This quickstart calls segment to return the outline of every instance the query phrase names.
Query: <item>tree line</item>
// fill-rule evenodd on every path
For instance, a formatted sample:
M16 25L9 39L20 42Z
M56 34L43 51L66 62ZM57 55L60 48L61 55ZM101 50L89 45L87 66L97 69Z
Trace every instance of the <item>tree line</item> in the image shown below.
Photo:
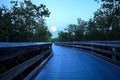
M54 40L61 41L75 41L92 40L120 40L120 0L101 0L101 2L102 3L100 8L95 12L94 11L94 15L93 18L92 18L87 21L85 21L80 18L77 19L78 24L69 24L65 29L66 31L65 32L61 31L58 34L58 38ZM100 0L96 0L96 1L100 1Z
M12 8L8 8L5 6L4 5L0 6L0 41L3 42L1 41L8 42L24 42L41 41L48 41L50 39L51 35L51 34L48 30L47 26L45 22L45 17L49 17L50 13L47 7L45 6L47 5L41 4L38 6L34 4L29 0L24 0L23 2L13 1L10 2L12 6L10 7Z

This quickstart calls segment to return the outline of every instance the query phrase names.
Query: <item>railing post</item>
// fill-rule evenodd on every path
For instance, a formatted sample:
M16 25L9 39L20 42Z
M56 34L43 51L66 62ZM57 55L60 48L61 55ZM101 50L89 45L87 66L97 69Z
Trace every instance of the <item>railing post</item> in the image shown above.
M112 58L115 62L116 59L116 56L113 55ZM116 52L116 50L113 46L112 51L115 52Z
M44 58L43 60L44 56L44 46L42 49L41 55L42 53L42 57L41 59L43 62Z
M75 43L74 45L74 43L70 45L72 45L72 48L74 48Z
M81 45L82 47L81 43L78 45L80 50L81 48L82 50Z
M93 52L93 44L91 44L91 52Z
M49 48L51 51L52 54L52 45L53 44L49 45Z

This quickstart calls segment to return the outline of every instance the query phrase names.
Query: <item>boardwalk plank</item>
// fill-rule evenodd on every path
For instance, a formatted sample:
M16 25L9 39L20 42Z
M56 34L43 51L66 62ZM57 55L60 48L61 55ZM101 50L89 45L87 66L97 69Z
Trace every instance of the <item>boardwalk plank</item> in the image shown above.
M53 52L54 56L52 57L48 63L44 68L37 76L35 79L36 80L120 80L120 67L119 67L97 57L88 53L82 51L64 47L53 45Z

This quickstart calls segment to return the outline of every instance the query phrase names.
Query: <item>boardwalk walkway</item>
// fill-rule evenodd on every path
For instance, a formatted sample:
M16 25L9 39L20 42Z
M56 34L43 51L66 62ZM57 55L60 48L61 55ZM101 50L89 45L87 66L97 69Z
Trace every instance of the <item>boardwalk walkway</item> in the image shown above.
M53 45L53 53L54 55L47 64L44 68L38 75L35 79L36 80L120 80L120 67L118 67L108 62L88 53L78 50L70 48L63 47L59 46Z

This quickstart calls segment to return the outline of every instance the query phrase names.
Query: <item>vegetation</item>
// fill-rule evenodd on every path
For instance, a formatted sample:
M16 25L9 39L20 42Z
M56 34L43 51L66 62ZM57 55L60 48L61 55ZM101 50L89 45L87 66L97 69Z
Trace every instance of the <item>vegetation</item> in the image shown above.
M50 13L48 9L44 4L39 4L41 5L37 6L34 4L29 0L24 0L24 2L12 1L11 2L12 6L11 9L6 8L8 7L2 6L0 8L0 41L9 42L24 42L28 41L26 42L37 41L48 41L51 36L51 34L48 30L46 25L44 17L49 17Z
M58 36L58 41L75 41L90 40L120 40L120 0L101 0L102 4L100 8L94 13L94 17L90 19L88 20L90 21L85 21L79 18L78 20L78 24L70 24L65 30L68 32L59 32ZM66 37L68 36L70 35L70 37ZM100 0L95 0L98 1Z
M85 21L80 18L78 18L78 24L70 24L64 29L66 30L65 32L61 31L58 33L58 38L56 39L50 39L51 35L51 34L48 30L44 17L49 17L50 13L48 9L44 4L40 4L38 7L29 0L24 0L24 2L12 1L11 2L12 6L9 10L8 8L4 6L0 6L0 41L9 42L21 42L44 41L50 41L48 40L55 41L73 41L92 40L120 40L120 0L94 0L97 1L101 1L102 4L100 8L95 12L94 13L94 17L90 19L87 21Z

